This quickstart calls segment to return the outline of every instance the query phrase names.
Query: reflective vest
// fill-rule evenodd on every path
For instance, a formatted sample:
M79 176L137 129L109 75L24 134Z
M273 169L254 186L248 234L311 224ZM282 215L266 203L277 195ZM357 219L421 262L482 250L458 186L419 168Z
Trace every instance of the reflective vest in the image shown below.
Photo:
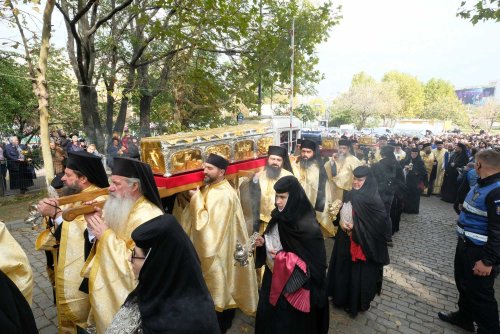
M460 214L457 226L457 232L459 236L466 238L476 245L480 246L485 245L488 239L488 222L486 202L486 198L490 191L500 187L500 182L494 182L494 183L481 187L477 184L471 189L467 195L463 204L463 209Z

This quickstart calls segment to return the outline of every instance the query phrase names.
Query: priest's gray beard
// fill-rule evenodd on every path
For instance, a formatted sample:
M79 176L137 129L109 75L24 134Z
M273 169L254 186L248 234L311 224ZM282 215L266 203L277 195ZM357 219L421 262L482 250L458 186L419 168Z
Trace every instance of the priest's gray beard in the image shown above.
M307 159L301 158L300 161L300 167L304 169L308 169L311 166L316 163L316 159L312 158L311 159Z
M269 165L269 162L266 167L266 176L270 179L277 179L279 176L281 172L281 167L278 167L274 165Z
M346 158L347 154L344 154L338 153L337 159L339 162L343 162Z
M111 192L103 208L106 223L118 236L125 237L127 229L128 217L136 201L128 195L121 198Z

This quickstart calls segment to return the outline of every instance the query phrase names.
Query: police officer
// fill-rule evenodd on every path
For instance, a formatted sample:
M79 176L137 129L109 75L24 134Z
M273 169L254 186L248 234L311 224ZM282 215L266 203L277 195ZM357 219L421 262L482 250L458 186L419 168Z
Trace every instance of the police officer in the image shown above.
M489 149L476 154L475 168L479 177L478 183L469 191L461 208L461 212L457 224L458 241L455 256L454 268L456 285L459 292L458 311L454 312L439 312L438 316L442 320L472 332L474 331L474 321L478 327L478 333L485 333L492 334L500 332L498 308L493 289L494 281L498 273L498 266L500 262L500 151Z

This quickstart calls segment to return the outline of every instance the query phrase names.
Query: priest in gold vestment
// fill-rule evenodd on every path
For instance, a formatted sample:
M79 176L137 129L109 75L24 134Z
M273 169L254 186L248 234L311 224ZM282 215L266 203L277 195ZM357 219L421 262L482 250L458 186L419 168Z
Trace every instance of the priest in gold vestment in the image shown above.
M271 218L271 211L275 209L275 197L274 184L281 178L285 176L292 175L292 170L287 151L285 148L278 146L269 146L268 151L268 159L264 170L254 175L252 182L250 186L250 190L253 195L253 199L257 202L254 219L258 222L258 230L256 227L255 231L262 235L264 232Z
M261 235L263 235L271 218L271 213L275 208L275 195L274 184L280 179L285 176L292 175L292 169L286 148L278 146L269 146L268 151L268 159L264 170L255 174L249 185L254 223L254 232L257 232ZM257 268L257 277L260 286L264 271L262 268ZM243 198L240 202L244 205Z
M434 156L437 162L436 171L436 178L435 180L433 189L432 194L437 195L441 194L441 187L443 182L444 174L444 158L446 151L444 148L443 142L441 141L435 141L436 147L433 151Z
M324 237L333 237L335 234L335 228L328 214L328 205L332 203L332 193L330 189L330 185L327 174L316 143L309 140L301 140L300 156L292 163L293 173L299 181L305 192L309 200L315 209L317 220L320 225Z
M343 139L338 142L338 152L333 154L329 161L326 162L324 166L328 177L328 181L330 184L331 195L332 201L339 200L343 200L344 191L349 191L352 189L353 171L356 167L363 165L357 158L350 153L351 141Z
M236 265L233 257L237 241L246 246L249 239L242 208L236 191L225 178L225 173L229 162L219 155L210 154L206 160L204 168L204 181L206 185L199 189L189 191L191 197L189 204L184 210L181 225L191 239L201 262L202 272L206 283L214 302L220 329L223 334L231 327L236 308L240 309L245 313L251 315L255 313L257 307L258 297L257 279L254 262L252 258L246 266Z
M397 143L393 146L395 147L395 152L394 152L397 161L404 161L406 157L406 153L402 148L402 147L401 143Z
M63 210L82 203L77 202L58 207L58 200L54 198L45 198L40 201L37 207L40 213L48 218L47 229L41 232L35 243L35 249L51 252L54 260L54 281L56 304L58 316L59 333L77 333L77 327L86 328L90 307L88 291L80 287L86 283L80 275L81 270L85 261L85 240L84 235L87 225L83 216L78 217L72 221L64 221L62 215ZM100 158L84 151L69 152L67 166L61 180L64 184L63 195L67 195L92 191L109 186L106 173ZM102 200L106 198L102 196L96 200Z
M382 159L381 152L380 153L381 148L387 145L388 141L388 140L387 136L380 136L378 140L378 146L375 151L373 155L373 158L370 159L370 164L373 164L378 162Z
M130 234L136 227L151 219L164 214L159 195L150 166L135 159L115 157L112 172L109 197L102 211L97 208L95 213L85 216L88 226L89 237L94 243L89 257L82 270L82 275L89 278L89 290L91 310L88 321L89 325L95 326L97 333L104 333L128 295L137 285L129 260L134 244Z
M31 305L32 301L33 283L33 273L28 259L24 251L14 238L12 236L2 221L0 221L0 252L1 256L0 261L0 269L5 275L9 277L19 289L29 304Z
M424 189L423 194L429 196L433 188L434 180L436 176L436 171L437 165L435 157L432 152L432 148L430 143L423 144L423 149L420 154L424 163L425 168L427 172L428 184L429 186Z

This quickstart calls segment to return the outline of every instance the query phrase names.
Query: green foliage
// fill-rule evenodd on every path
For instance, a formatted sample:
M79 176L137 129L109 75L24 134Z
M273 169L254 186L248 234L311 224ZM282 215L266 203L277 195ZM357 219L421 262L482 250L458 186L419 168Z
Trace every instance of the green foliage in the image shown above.
M338 110L343 112L347 112L351 115L352 121L358 129L365 127L369 117L377 117L376 112L379 101L378 95L379 95L376 84L360 84L352 86L351 87L348 92L344 93L334 100L333 106L334 110Z
M397 93L402 102L401 116L409 118L415 117L421 114L424 106L424 102L425 98L423 85L416 77L395 71L392 71L385 74L382 81L392 83L396 86Z
M371 76L364 72L360 72L356 74L355 74L352 79L351 82L351 87L360 85L375 84L376 80Z
M342 122L354 123L359 130L364 127L369 123L374 123L378 120L382 119L386 125L401 116L402 102L398 94L398 86L393 82L377 82L365 73L361 72L353 77L349 91L343 94L334 100L333 113L335 123Z
M257 87L261 83L264 98L272 92L287 92L290 79L291 52L290 48L292 19L295 18L295 94L312 93L314 85L323 77L316 68L318 60L314 47L328 38L329 31L339 20L339 8L334 8L330 0L318 5L308 0L294 0L287 2L276 0L249 1L245 0L223 1L192 0L181 3L173 0L145 0L134 2L105 23L87 40L91 17L102 18L113 9L110 1L98 1L76 26L82 40L84 53L80 54L85 70L69 74L71 67L58 50L51 49L47 78L50 91L50 123L57 127L82 129L82 116L91 126L97 124L92 113L98 108L100 121L104 121L106 92L101 90L103 80L115 83L114 90L109 93L116 99L113 116L117 116L117 107L124 97L130 98L131 107L137 116L129 121L131 128L138 125L137 117L148 115L156 133L184 131L195 128L212 127L234 121L240 105L255 111L258 102ZM90 101L88 107L79 99L76 75L81 85L83 71L88 75L85 79L96 85L100 105ZM68 1L70 16L85 2ZM149 110L140 103L145 95L151 97L152 102ZM144 52L137 60L133 57L142 47ZM130 67L134 75L129 76Z
M440 79L432 78L425 84L424 88L425 100L424 105L428 105L434 102L443 97L456 97L455 90L454 86L450 82Z
M70 65L64 54L62 49L51 48L51 52L48 61L47 75L49 87L50 100L49 101L49 115L50 113L49 127L56 128L62 128L68 131L78 130L82 130L82 122L80 110L79 100L76 82L68 71Z
M421 118L429 119L450 120L459 125L463 125L467 123L467 115L464 107L460 100L456 97L454 86L445 80L432 78L425 84L424 91L425 97L424 106L422 113L418 115Z
M331 106L329 113L330 116L329 127L338 127L341 125L346 124L350 124L354 122L354 120L350 111L351 110L345 109L338 109L333 106L332 108Z
M432 101L426 104L420 117L426 119L451 120L455 122L462 122L464 117L465 109L463 105L457 97L455 96L442 95L442 96L437 97Z
M313 108L309 105L305 104L302 104L296 108L294 108L294 115L304 122L307 122L316 120L316 113Z
M308 1L293 1L285 3L274 0L262 0L262 14L256 12L257 25L253 26L249 38L248 52L241 58L243 69L235 69L240 73L244 73L244 79L249 83L245 87L245 94L242 98L243 103L251 107L257 103L257 88L260 81L262 85L264 97L269 97L273 91L284 92L290 86L291 66L291 38L292 18L295 18L295 36L294 43L295 47L294 62L294 94L301 94L313 93L313 86L324 77L315 68L319 60L314 52L316 45L327 40L329 31L340 19L339 12L341 8L333 8L332 3L328 1L318 6L313 5Z
M37 128L38 123L37 112L38 103L33 93L31 83L28 77L28 71L26 67L19 64L14 55L9 55L4 53L0 55L0 129L0 135L6 136L16 134L21 138L30 134L33 129Z
M486 21L490 20L500 22L500 0L482 0L478 1L476 0L475 4L471 7L467 5L467 1L462 1L457 13L457 17L462 17L460 18L466 19L473 23L473 25L477 24L480 21Z

